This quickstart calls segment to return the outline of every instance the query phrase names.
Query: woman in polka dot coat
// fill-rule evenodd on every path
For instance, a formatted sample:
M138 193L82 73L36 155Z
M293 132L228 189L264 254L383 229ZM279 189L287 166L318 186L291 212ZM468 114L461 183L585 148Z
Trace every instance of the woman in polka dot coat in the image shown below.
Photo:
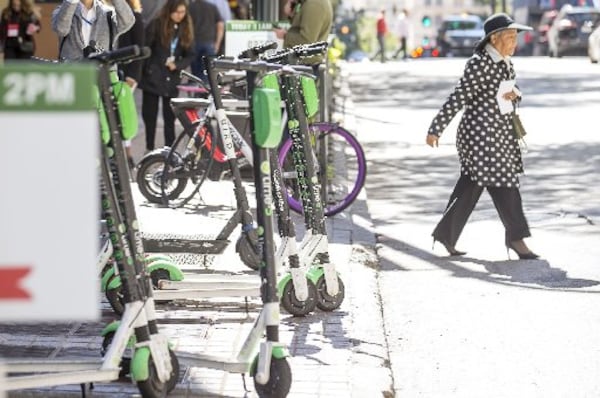
M519 145L513 129L512 112L502 113L497 98L500 82L515 79L515 73L510 58L516 47L517 31L532 29L518 24L505 14L495 14L488 18L484 24L485 36L478 45L473 56L468 60L462 77L432 122L427 135L427 144L436 148L441 134L459 111L465 109L458 128L456 144L461 167L460 175L443 216L433 233L433 238L443 244L450 255L464 255L454 247L484 188L489 192L505 229L505 243L507 248L512 248L522 259L533 259L539 257L526 246L523 238L531 236L522 206L518 175L524 172ZM515 87L509 91L500 93L505 100L516 104L521 98L521 92Z

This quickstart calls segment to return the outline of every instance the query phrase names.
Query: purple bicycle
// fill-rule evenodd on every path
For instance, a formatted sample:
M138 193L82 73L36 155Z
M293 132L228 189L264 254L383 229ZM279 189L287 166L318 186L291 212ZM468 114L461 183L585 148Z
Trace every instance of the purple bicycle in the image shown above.
M367 171L367 165L363 149L354 135L337 123L327 122L310 123L311 141L313 148L313 154L317 157L318 175L322 189L321 196L324 202L326 216L331 216L340 213L354 202L364 185ZM292 144L291 138L283 142L279 152L279 160L288 194L288 201L290 208L297 212L302 212L302 206L297 183L297 175L294 169L291 150Z

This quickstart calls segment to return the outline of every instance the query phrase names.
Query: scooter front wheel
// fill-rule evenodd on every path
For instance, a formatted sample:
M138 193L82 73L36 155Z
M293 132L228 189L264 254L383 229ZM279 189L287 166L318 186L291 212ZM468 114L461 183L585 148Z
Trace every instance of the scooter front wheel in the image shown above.
M278 358L272 357L270 367L270 376L268 382L264 385L255 380L256 366L254 367L252 375L254 379L254 383L255 389L259 397L264 398L285 398L288 394L291 387L292 379L292 374L290 366L286 358Z
M163 197L161 187L163 177L163 173L165 173L166 155L157 153L146 157L141 161L138 167L137 180L138 187L143 196L151 203L159 204L163 204ZM178 198L184 190L187 184L187 177L177 178L173 175L176 169L183 168L183 163L173 160L167 169L167 180L165 183L165 191L166 199L170 201Z
M305 316L314 311L317 303L317 290L314 283L309 279L307 277L307 282L308 296L306 300L302 301L297 299L293 279L289 279L284 288L282 293L281 302L282 307L290 314L296 316Z
M147 379L142 381L138 381L137 386L143 398L160 398L164 397L175 388L179 379L179 375L180 367L179 362L174 352L170 348L169 351L172 368L171 374L169 379L166 383L162 383L159 379L157 369L151 356L148 360L148 367L149 375Z
M338 293L334 296L330 295L327 291L325 276L321 275L317 281L316 285L317 293L317 307L323 311L332 311L340 307L344 299L345 295L345 288L341 278L337 277L338 283Z

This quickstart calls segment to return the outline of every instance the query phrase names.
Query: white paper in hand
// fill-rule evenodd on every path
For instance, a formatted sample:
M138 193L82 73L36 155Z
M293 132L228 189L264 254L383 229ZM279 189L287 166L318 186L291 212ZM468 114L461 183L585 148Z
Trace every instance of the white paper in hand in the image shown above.
M512 91L515 85L516 81L514 80L504 80L506 81L501 81L498 90L496 97L497 101L501 114L506 114L511 112L514 110L513 106L512 101L504 99L503 95Z

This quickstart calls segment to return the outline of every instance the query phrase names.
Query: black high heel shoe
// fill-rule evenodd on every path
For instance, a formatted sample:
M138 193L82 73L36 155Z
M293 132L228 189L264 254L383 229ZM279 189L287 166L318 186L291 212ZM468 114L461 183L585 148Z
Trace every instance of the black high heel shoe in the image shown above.
M439 242L444 246L450 256L462 256L466 254L466 252L457 250L456 248L452 246L448 243L440 240L437 240ZM435 245L436 239L434 238L433 242Z
M530 251L523 253L518 251L514 246L512 242L508 242L506 245L507 251L507 255L510 261L510 258L509 249L512 249L518 255L519 259L525 260L529 260L538 259L540 256L535 253L531 251Z

